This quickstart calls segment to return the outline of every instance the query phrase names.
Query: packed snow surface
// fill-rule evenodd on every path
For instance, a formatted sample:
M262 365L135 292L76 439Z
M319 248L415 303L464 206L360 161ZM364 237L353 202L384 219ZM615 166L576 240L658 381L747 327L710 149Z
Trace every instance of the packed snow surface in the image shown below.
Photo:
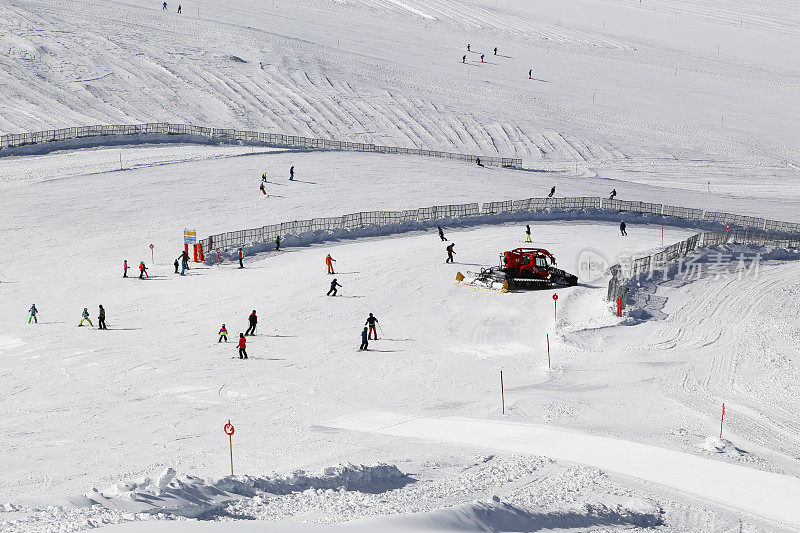
M291 238L279 253L264 245L239 269L232 263L193 265L187 277L172 273L185 228L202 236L281 222L357 212L547 196L607 196L720 211L800 222L800 55L800 19L792 2L617 0L290 0L282 2L199 0L162 8L158 1L17 0L0 4L0 133L102 123L175 122L522 158L524 170L485 168L432 158L223 145L60 146L64 151L0 157L0 236L7 252L0 257L0 464L0 531L77 531L109 525L124 531L377 529L554 530L663 530L780 531L798 528L791 492L800 472L798 282L796 253L759 247L726 247L697 254L705 271L689 279L676 269L631 286L637 304L619 319L606 301L607 266L689 237L700 225L624 214L548 213L470 223L443 221L445 236L456 244L456 264L444 265L444 246L432 226L389 235L376 229L323 239ZM497 265L500 252L523 245L525 223L532 223L534 245L549 249L568 272L592 271L575 287L550 291L501 294L458 287L455 274ZM698 467L661 472L606 462L642 447ZM332 420L355 420L362 412L395 413L404 423L377 431L332 428ZM236 356L235 341L254 308L260 319L245 362ZM558 450L539 449L519 437L533 426L546 438L570 435ZM357 352L364 320L371 311L379 318L379 334L368 352ZM106 308L109 331L77 326L84 307L94 322L100 303ZM328 298L324 257L334 257L340 296ZM745 502L743 496L767 479L789 484L782 495L768 499L776 484ZM730 484L699 472L737 472ZM137 262L147 262L150 279L135 279ZM38 323L27 323L31 303L39 309ZM222 427L229 419L237 429L230 441ZM722 437L718 438L722 403L727 407ZM223 322L231 342L216 342ZM132 266L131 278L122 278L122 260ZM257 191L266 170L268 197ZM718 500L741 484L743 493ZM629 237L616 228L626 218Z

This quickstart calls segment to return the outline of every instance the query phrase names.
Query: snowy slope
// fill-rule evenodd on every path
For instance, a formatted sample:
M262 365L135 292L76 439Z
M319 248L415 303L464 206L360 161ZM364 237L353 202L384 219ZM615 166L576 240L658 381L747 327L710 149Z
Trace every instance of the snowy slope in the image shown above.
M680 11L622 2L584 0L569 7L553 1L457 2L453 0L361 1L296 0L282 3L197 1L183 5L183 15L161 11L157 2L113 2L82 0L75 2L20 2L1 6L0 15L11 31L4 37L0 66L8 74L3 91L14 103L3 108L0 132L82 124L170 120L400 145L520 156L534 164L568 161L635 180L644 169L670 181L677 177L703 179L707 169L694 160L714 161L751 180L793 175L789 163L798 163L796 116L800 68L796 57L797 31L774 31L775 25L792 28L791 18L779 17L781 3L766 20L743 2L732 3L722 21L697 14L707 8L697 1ZM474 46L467 65L459 63L468 42ZM752 24L729 25L736 16ZM479 53L490 54L481 65ZM535 81L525 75L532 67Z
M773 531L794 526L792 502L719 502L652 483L654 478L577 456L542 457L543 450L491 447L480 457L459 437L433 443L404 436L333 429L325 424L369 409L408 418L481 420L470 428L554 426L590 443L598 436L619 444L617 451L646 445L717 471L743 468L747 478L795 479L800 472L796 417L798 402L796 263L788 254L766 255L757 277L648 284L656 320L616 319L605 300L605 274L559 293L557 320L550 292L497 294L456 287L454 273L494 265L501 251L522 245L523 223L443 228L456 247L456 265L444 265L444 245L432 231L350 239L248 256L246 267L197 265L186 278L171 273L186 227L204 235L286 221L363 211L544 196L607 195L615 187L620 197L800 222L797 123L800 31L794 5L788 2L575 0L383 0L195 1L162 11L158 2L87 0L16 0L0 4L0 132L83 124L164 120L523 157L527 170L489 169L428 158L225 146L141 145L0 158L0 237L7 251L0 258L0 464L0 529L14 532L80 530L130 521L171 529L165 522L252 520L263 529L374 519L355 527L600 529L727 530ZM614 221L560 219L533 222L534 242L554 252L562 267L575 272L590 253L608 262L658 249L663 227L631 223L623 240ZM237 360L233 343L216 343L221 323L236 337L252 308L260 315L258 335L248 340L249 361ZM362 323L374 311L383 329L368 353L356 352ZM95 318L98 303L108 310L109 332L75 327L85 306ZM121 279L121 260L150 264L151 280ZM342 297L328 298L325 254L335 257ZM693 228L665 226L666 244L694 234ZM233 478L224 422L235 423ZM504 370L507 417L500 415L498 373ZM728 407L724 441L717 440L721 403ZM258 194L259 176L267 171L269 198ZM41 322L28 325L26 311L35 302ZM352 483L380 478L380 471L403 483ZM298 182L285 179L294 164ZM547 334L553 366L547 367Z

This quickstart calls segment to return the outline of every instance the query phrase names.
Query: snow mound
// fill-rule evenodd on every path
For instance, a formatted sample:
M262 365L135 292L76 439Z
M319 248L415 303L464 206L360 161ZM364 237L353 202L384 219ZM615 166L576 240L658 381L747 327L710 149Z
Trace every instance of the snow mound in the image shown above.
M298 492L331 490L360 492L376 494L402 487L414 481L393 465L379 464L370 466L346 464L329 467L320 472L308 474L300 469L288 475L275 475L271 477L231 476L219 479L202 478L178 473L173 468L167 468L155 479L147 477L134 481L119 483L88 495L88 504L98 504L110 509L117 509L129 512L164 513L193 518L211 512L228 502L245 498L268 499L270 495L284 495Z
M431 531L457 530L462 531L535 531L547 529L584 529L602 526L631 525L642 527L656 526L662 523L660 507L641 500L632 501L630 506L621 505L612 507L601 504L586 504L577 508L545 512L532 511L512 504L498 501L499 497L487 502L478 502L429 512L406 515L387 519L383 518L356 522L357 523L371 523L391 530L392 526Z
M739 455L745 452L735 446L729 441L716 436L708 436L700 447L709 452L715 453Z

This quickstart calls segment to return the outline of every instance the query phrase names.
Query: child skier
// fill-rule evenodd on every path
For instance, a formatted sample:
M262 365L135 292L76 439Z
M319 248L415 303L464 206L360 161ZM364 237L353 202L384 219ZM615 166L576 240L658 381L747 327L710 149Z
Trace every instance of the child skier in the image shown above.
M330 289L327 294L329 296L334 296L334 298L337 294L337 287L342 287L340 286L342 285L338 284L337 279L334 278L331 283L330 285Z
M526 235L525 242L528 243L532 242L531 237L531 232L530 225L526 225Z
M174 273L176 274L180 273L178 272L179 264L179 260L177 257L176 260L174 262L174 269L175 269Z
M454 249L454 243L452 243L446 247L447 253L448 253L448 257L446 261L446 263L453 263L454 261L453 255L455 254Z
M281 240L280 236L277 236L275 240L276 246L276 251L280 251L280 246Z
M241 359L248 358L246 351L246 339L244 334L240 333L239 341L237 345L240 360Z
M38 320L37 317L38 311L34 303L32 305L29 311L30 316L29 317L28 323L30 323L32 319L34 322L38 324Z
M368 332L367 327L364 327L361 333L361 344L359 348L359 351L364 351L368 349Z
M227 338L228 332L226 328L226 327L227 326L223 323L219 331L219 338L218 343L223 342L223 338L227 344L228 340Z
M84 308L83 312L82 313L82 318L79 324L79 328L80 327L82 326L84 321L87 321L93 328L93 325L89 317L89 313L87 308Z
M365 327L367 324L369 327L368 338L371 339L374 333L374 339L378 341L376 326L378 322L378 318L374 317L373 313L370 313L368 318L365 323Z
M262 176L262 183L266 183L267 182L267 178L266 173L263 173Z
M128 263L127 265L127 260L124 260L123 263L123 277L126 278L127 278L127 271L129 268Z
M290 175L289 180L293 181L294 179L294 166L291 166L290 169Z
M325 261L327 266L327 274L335 274L334 269L332 263L336 261L332 258L330 254L329 253L326 257Z
M139 274L139 279L143 279L143 276L147 276L149 279L149 273L148 275L147 270L144 261L141 261L139 265L140 275Z
M265 188L264 183L263 181L260 185L260 191L261 191L263 195L265 195L267 194Z

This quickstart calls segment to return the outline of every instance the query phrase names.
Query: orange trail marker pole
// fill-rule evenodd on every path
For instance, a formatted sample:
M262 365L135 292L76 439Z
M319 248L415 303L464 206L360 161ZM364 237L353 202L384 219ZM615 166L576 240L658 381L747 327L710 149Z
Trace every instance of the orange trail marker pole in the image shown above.
M549 341L549 334L550 333L546 334L547 341L547 345L548 363L548 368L551 368L550 346Z
M722 411L722 415L720 429L720 439L722 438L723 428L724 417L725 411L725 407L723 402Z

